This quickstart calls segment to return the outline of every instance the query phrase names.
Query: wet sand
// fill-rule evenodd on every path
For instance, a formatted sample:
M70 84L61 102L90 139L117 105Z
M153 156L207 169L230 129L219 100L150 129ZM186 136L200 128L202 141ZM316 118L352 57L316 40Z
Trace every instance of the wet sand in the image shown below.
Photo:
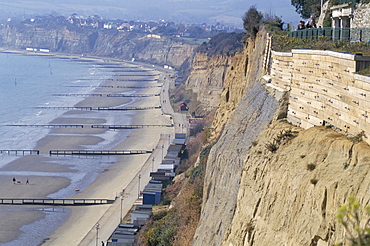
M0 197L13 198L45 198L49 195L71 185L70 174L77 172L72 165L62 165L58 163L58 158L46 156L50 149L89 149L88 146L94 147L104 140L98 134L105 133L105 129L79 128L58 128L50 130L47 136L38 141L35 149L39 149L43 155L35 156L25 156L12 162L1 169L0 182ZM85 189L76 192L72 197L81 198L98 198L115 199L123 189L127 188L137 176L145 163L150 157L150 153L141 155L121 156L116 158L116 162L106 166L102 173L97 174L97 178ZM79 245L103 215L114 205L106 205L79 207L69 207L65 222L45 241L44 245ZM20 230L21 226L39 220L45 216L44 212L35 209L41 209L47 206L34 206L18 205L8 206L2 205L0 212L0 237L3 243L13 240L22 234ZM161 134L172 134L175 130L171 127L152 127L133 130L127 139L117 145L112 149L135 150L151 150L157 146ZM106 121L99 112L74 110L66 113L61 117L54 120L51 124L106 124ZM153 109L131 112L132 124L168 125L172 123L168 115L163 115L161 109ZM74 106L81 107L115 107L128 102L132 99L126 98L89 97ZM159 106L161 102L160 97L147 97L135 102L129 107L150 107ZM136 89L118 88L98 88L96 93L118 93ZM140 94L151 94L160 92L160 87L140 89ZM118 81L107 81L104 85L123 85ZM17 172L17 179L22 182L19 184L13 184L12 178ZM30 178L30 185L25 184L25 178ZM150 82L150 84L157 85L161 83Z

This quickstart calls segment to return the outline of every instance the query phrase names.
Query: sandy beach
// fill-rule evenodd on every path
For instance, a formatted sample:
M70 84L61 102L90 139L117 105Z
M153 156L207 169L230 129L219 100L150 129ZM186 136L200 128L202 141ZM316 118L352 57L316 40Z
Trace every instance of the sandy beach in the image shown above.
M111 148L118 150L156 150L151 154L132 155L126 156L104 157L100 160L103 166L102 172L91 174L92 183L86 187L79 188L70 177L77 172L75 165L79 162L79 157L54 157L48 156L49 150L54 149L64 150L73 149L96 149L104 140L100 135L110 130L85 128L61 128L51 129L48 135L37 142L36 149L40 150L41 154L37 156L25 156L17 159L1 169L0 184L2 188L0 192L0 197L13 198L44 198L65 188L76 192L70 197L79 198L93 198L116 199L116 203L109 205L79 206L74 207L70 206L56 209L50 212L44 212L51 206L2 205L0 212L0 228L7 228L0 231L1 243L8 242L28 233L22 226L39 221L46 217L48 213L60 213L60 219L50 226L50 237L44 239L43 245L95 245L96 235L95 224L100 223L99 241L106 241L114 228L118 225L121 211L120 207L122 202L123 214L128 211L137 198L138 190L138 175L141 175L140 189L142 190L148 181L154 158L154 165L160 164L162 154L162 145L168 146L169 142L168 136L174 133L174 127L151 127L131 130L130 135ZM104 117L104 112L71 110L49 124L70 124L99 125L110 124ZM144 125L167 125L173 123L169 115L163 114L162 109L151 109L125 113L132 117L131 124ZM130 102L131 98L119 97L115 98L103 97L87 97L79 103L75 107L116 107ZM134 100L129 107L153 107L161 105L163 95ZM120 93L139 89L116 88L124 82L113 80L104 83L114 88L98 88L93 93ZM161 87L141 88L139 94L156 94L162 92ZM151 85L162 85L164 75L149 77L158 79L158 82L147 82ZM12 179L16 172L20 184L13 184ZM119 198L123 189L125 189L124 200ZM30 179L30 185L25 184L26 177ZM147 72L158 74L155 70ZM118 118L120 114L118 110L117 114Z

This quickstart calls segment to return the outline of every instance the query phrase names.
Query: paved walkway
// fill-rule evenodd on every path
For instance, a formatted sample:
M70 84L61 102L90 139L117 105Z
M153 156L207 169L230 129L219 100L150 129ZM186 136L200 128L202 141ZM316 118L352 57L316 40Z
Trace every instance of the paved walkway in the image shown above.
M107 242L114 230L116 229L120 222L120 218L125 216L130 210L134 204L138 199L139 190L143 190L146 185L151 179L149 175L152 170L156 170L156 167L161 163L163 156L165 156L169 145L174 138L174 134L169 135L167 134L162 134L160 139L155 149L136 176L132 180L126 188L122 200L119 196L116 200L106 212L99 220L99 229L97 230L95 225L80 243L81 246L89 245L90 246L101 245L101 241ZM164 74L160 76L164 82L160 97L163 114L171 115L173 117L174 129L174 133L185 133L185 129L184 126L187 126L186 114L175 113L170 103L169 96L170 79L169 74ZM97 239L97 231L98 233L98 242Z

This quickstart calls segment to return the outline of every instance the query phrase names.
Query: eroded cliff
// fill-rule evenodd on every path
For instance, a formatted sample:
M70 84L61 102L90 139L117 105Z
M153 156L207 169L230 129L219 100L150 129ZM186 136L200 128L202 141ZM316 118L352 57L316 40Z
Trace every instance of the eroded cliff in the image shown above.
M339 208L346 200L349 195L354 195L364 205L368 204L370 199L369 189L370 185L370 146L363 142L355 143L345 135L330 128L318 127L302 130L285 122L274 122L258 137L243 159L241 180L237 198L237 203L230 229L225 235L222 245L331 245L344 239L344 227L336 222L336 214ZM266 144L271 142L283 133L290 130L299 132L296 137L281 144L276 152L272 152L266 148ZM308 168L308 164L314 164L313 168Z
M223 245L227 246L242 245L313 245L328 246L345 239L345 228L336 222L336 214L340 206L345 203L348 196L353 195L365 206L370 204L370 146L363 142L356 142L343 133L327 127L316 127L305 130L294 126L280 119L287 104L287 95L280 91L276 92L271 86L261 85L261 78L264 73L262 66L266 33L259 32L255 43L249 42L245 50L233 58L226 76L225 87L221 95L220 103L213 126L215 139L220 136L212 148L208 158L203 191L204 195L200 220L192 245ZM367 223L364 217L362 224Z
M201 110L207 112L211 111L219 106L220 100L220 96L224 86L224 82L227 70L230 65L231 57L227 55L221 55L209 56L205 53L196 53L192 61L191 71L185 83L187 89L191 89L197 96L198 101L201 102Z
M68 27L63 25L50 27L34 27L30 25L23 25L19 24L16 26L9 25L2 29L0 33L1 46L13 49L24 49L28 48L47 49L53 52L89 55L95 56L116 58L129 60L134 59L159 64L166 64L178 68L189 57L193 55L193 51L198 45L187 44L168 37L154 38L143 33L123 32L102 29L84 28Z
M241 100L246 94L246 92L251 89L265 73L262 68L263 58L265 51L267 36L265 31L260 31L255 40L249 39L245 48L243 51L235 55L231 61L226 76L224 84L224 88L221 94L220 100L220 104L216 112L213 124L214 131L213 133L216 138L218 137L233 111L237 108Z

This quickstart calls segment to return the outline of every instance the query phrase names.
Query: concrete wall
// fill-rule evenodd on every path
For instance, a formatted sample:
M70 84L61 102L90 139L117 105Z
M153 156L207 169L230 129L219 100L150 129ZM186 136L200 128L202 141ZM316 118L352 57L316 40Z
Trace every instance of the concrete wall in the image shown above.
M294 124L302 127L306 129L316 125L330 124L340 129L353 135L356 135L363 131L365 132L365 141L370 144L370 77L354 74L359 70L370 65L370 57L363 57L358 55L341 53L332 51L310 50L294 50L288 53L276 52L272 52L272 61L271 70L272 84L279 87L290 91L290 96L288 112L288 120Z

